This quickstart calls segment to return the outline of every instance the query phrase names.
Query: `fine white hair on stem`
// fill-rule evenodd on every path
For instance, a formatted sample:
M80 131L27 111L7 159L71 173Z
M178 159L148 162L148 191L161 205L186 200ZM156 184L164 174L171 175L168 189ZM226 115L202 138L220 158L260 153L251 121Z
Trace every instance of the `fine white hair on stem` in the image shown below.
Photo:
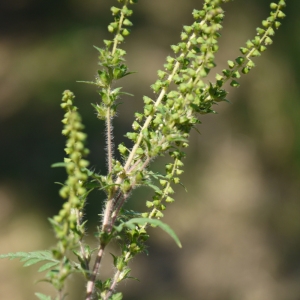
M106 143L107 159L108 169L108 173L111 173L112 171L112 163L114 147L113 142L113 130L112 119L110 109L108 109L106 120Z

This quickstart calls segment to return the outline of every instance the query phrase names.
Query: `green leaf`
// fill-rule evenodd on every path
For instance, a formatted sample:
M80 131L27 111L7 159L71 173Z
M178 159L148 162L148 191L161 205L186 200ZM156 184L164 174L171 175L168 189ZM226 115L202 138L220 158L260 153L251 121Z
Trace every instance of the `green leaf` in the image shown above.
M42 272L55 266L59 264L59 262L49 262L45 264L38 269L38 272Z
M99 84L95 82L89 81L75 81L78 83L84 83L88 84L97 85L98 87Z
M123 298L123 297L122 293L116 293L118 294L114 294L112 297L111 296L109 300L122 300Z
M33 258L28 260L24 263L23 267L27 267L37 263L41 261L39 258Z
M41 300L51 300L51 297L40 293L35 293L36 296Z
M57 162L59 163L55 163L51 165L51 168L62 167L66 167L67 164L64 162Z
M116 230L120 232L123 228L125 226L129 228L133 228L131 227L135 224L143 226L149 223L150 224L159 227L171 236L174 240L180 249L181 248L182 248L181 242L175 233L168 225L164 223L159 220L147 218L134 218L122 224L121 224L117 227L115 227Z
M113 262L114 260L113 264L116 268L117 262L118 256L117 258L114 254L110 253L113 258Z
M125 279L127 279L129 274L131 271L131 269L129 268L125 268L120 274L118 281L119 282L120 282Z
M158 187L157 186L152 184L148 181L144 183L151 188L158 194L162 194L162 190Z
M0 255L0 259L5 258L9 258L10 260L15 259L20 259L21 262L24 262L24 267L30 266L37 263L44 261L48 261L52 263L58 264L60 262L59 261L53 258L52 255L51 251L46 251L26 252L20 252L4 254Z
M92 46L99 51L101 54L103 51L104 50L96 46Z

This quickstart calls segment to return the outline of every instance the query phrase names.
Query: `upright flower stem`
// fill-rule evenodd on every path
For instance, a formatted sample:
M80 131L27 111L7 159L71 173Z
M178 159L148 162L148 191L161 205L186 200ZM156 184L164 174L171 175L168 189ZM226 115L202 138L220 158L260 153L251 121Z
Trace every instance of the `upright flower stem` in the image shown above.
M112 159L113 153L112 136L112 132L111 115L110 108L108 108L106 121L107 139L107 150L108 170L108 174L111 174L112 170ZM106 204L103 220L102 227L102 231L106 231L108 229L109 231L110 224L111 214L113 206L113 197L108 197Z
M100 267L101 260L103 256L105 247L106 245L100 242L100 246L94 264L93 270L91 275L87 284L86 296L86 300L91 300L95 285L96 278ZM113 148L112 141L112 135L111 112L109 107L107 113L106 119L107 149L108 172L110 174L112 171ZM113 206L113 198L108 198L105 209L103 221L102 226L102 232L109 230L110 226L111 213Z
M108 107L106 121L106 126L107 144L107 153L108 169L108 173L111 173L112 171L112 165L113 153L112 134L112 126L111 111L110 107Z

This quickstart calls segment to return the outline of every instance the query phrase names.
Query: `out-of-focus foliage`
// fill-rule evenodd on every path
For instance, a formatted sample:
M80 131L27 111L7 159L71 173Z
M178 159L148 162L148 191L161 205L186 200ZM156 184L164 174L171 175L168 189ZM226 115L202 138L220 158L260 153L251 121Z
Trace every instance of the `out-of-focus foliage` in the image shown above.
M141 283L129 282L121 289L126 289L127 299L164 300L198 299L199 294L206 300L252 299L297 300L300 296L299 282L300 258L300 199L300 92L298 83L300 76L299 44L297 40L299 24L297 12L300 8L298 1L289 1L286 11L287 16L269 51L261 58L257 68L243 80L242 87L229 94L230 105L224 103L215 108L220 114L204 117L200 136L195 132L185 165L191 170L182 180L189 192L179 191L178 203L167 212L165 221L177 232L183 244L183 250L176 249L171 242L158 234L150 258L136 257L133 276L141 278ZM87 117L93 109L82 103L96 102L96 95L85 85L75 84L76 80L94 79L96 73L97 53L91 45L99 45L107 35L106 26L110 21L109 14L100 13L102 9L108 11L109 1L69 1L15 0L0 2L0 195L1 253L43 249L54 243L45 217L53 216L62 204L54 181L63 181L64 173L57 169L50 169L50 165L63 157L64 138L60 135L62 114L59 105L62 90L69 88L76 93L89 136L88 143L91 149L91 165L103 156L102 129L96 119ZM170 52L169 45L177 42L182 23L189 25L191 8L202 5L195 0L153 0L140 2L133 21L137 26L124 46L128 52L127 61L132 71L138 71L134 83L124 80L124 88L138 97L143 93L151 95L149 86L156 78L156 71ZM222 69L230 56L234 59L238 54L238 47L245 42L244 37L254 35L253 30L268 13L269 0L239 0L229 5L221 40L221 54L218 58ZM0 299L31 300L33 293L32 281L37 280L35 270L21 269L20 265L9 262L0 274ZM116 139L120 142L130 126L132 113L143 104L126 97L116 122ZM101 205L101 194L90 198L86 213L92 215L93 207ZM74 277L70 284L72 299L81 299L82 295L72 286L80 286ZM46 294L47 285L40 286Z

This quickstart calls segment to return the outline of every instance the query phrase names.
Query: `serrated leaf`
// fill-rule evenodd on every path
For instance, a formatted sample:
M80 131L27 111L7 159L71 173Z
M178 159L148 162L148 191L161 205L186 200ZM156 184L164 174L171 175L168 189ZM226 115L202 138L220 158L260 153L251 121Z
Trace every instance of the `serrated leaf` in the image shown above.
M27 267L37 263L41 261L41 259L39 258L34 258L27 260L23 265L23 267Z
M10 260L15 259L20 259L21 262L24 262L24 267L25 267L44 261L48 261L54 263L55 261L56 265L59 261L53 258L52 255L51 251L45 250L47 251L24 252L20 252L4 254L0 255L0 259L3 258L9 258Z
M35 293L36 296L41 300L51 300L51 297L40 293Z
M38 269L38 272L42 272L55 266L59 264L59 262L49 262L45 264Z

